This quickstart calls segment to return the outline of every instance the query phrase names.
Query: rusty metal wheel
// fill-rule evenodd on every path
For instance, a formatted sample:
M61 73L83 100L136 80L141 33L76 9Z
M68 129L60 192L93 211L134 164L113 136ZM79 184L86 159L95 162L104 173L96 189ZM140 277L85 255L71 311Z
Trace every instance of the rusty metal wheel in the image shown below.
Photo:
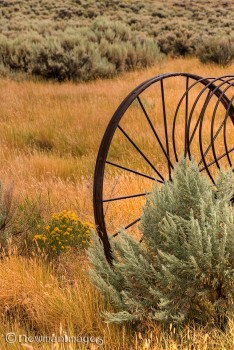
M108 262L112 259L110 243L110 239L118 236L123 228L142 239L137 228L146 194L150 191L155 180L159 185L171 179L174 167L181 155L191 157L197 161L200 171L206 173L210 180L215 184L215 174L219 168L233 167L234 159L234 76L225 76L217 78L203 78L192 74L180 73L174 73L157 76L144 82L131 92L119 106L110 121L101 143L97 158L94 179L93 203L95 220L99 236L102 241Z

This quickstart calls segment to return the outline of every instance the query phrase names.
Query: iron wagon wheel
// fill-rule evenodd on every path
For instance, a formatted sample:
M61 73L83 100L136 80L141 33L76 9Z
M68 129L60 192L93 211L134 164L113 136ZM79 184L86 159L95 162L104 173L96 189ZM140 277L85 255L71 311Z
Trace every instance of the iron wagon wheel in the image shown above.
M128 216L137 209L141 210L146 195L151 189L152 181L156 181L159 185L171 179L174 167L181 155L195 158L201 172L205 172L215 185L215 172L221 167L232 167L233 162L234 140L233 136L234 126L234 76L225 76L217 78L203 78L196 75L184 73L172 73L157 76L142 83L127 96L116 110L108 125L102 140L97 157L94 177L93 200L95 221L98 234L103 244L107 260L111 262L112 258L110 240L118 236L122 229L129 230L134 228L140 220L140 216L129 219ZM118 204L116 208L111 211L109 206ZM113 219L117 219L117 225L112 224ZM134 192L136 188L142 187L141 191ZM121 207L124 202L125 208ZM139 179L134 181L134 177Z

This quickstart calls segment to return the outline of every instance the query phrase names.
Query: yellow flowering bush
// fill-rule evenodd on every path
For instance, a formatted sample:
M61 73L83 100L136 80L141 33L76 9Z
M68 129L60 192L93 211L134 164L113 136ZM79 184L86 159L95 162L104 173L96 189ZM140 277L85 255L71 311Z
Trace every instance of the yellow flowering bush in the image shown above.
M86 248L88 246L90 239L90 232L92 225L86 222L82 222L75 213L71 211L63 210L63 211L53 215L47 225L45 223L37 226L37 232L34 236L34 240L40 248L42 248L49 255L58 255L62 252L66 251L72 247Z

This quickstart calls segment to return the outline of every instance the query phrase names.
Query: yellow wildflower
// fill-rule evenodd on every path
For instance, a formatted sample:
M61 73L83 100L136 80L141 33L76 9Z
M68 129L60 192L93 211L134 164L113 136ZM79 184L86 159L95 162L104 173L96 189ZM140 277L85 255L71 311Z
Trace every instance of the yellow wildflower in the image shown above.
M39 234L38 234L34 236L34 240L41 240L43 235Z

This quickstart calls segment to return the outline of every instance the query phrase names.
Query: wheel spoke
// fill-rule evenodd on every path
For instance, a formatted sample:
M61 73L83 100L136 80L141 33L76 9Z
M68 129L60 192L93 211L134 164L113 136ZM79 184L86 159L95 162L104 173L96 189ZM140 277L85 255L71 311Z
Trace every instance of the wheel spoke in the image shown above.
M229 151L222 154L222 155L217 158L217 160L219 160L223 158L229 154L234 151L234 147L232 148L229 150L227 150ZM204 170L209 168L211 166L217 162L215 160L211 162L207 164L206 163L206 167L205 165L204 167L200 169L200 172L204 171Z
M120 165L109 161L106 161L106 163L113 166L127 171L143 177L147 178L151 180L156 181L160 183L162 183L164 182L148 175L142 173L131 169Z
M139 96L138 95L137 99L149 124L159 144L163 152L166 157L168 162L172 168L173 170L173 166L163 145L159 137L157 132L156 131L150 118Z
M135 220L123 228L125 230L126 230L134 225L142 219L140 218L139 218ZM119 231L112 235L111 237L115 237L123 230L119 230Z
M129 141L134 147L141 155L145 160L157 174L164 182L164 178L163 177L150 161L140 149L129 136L122 128L119 124L118 127L119 129Z
M226 120L228 117L228 115L226 115L225 118L220 126L216 132L211 142L204 153L203 154L205 158L206 156L211 148L212 148L212 144L214 144L214 142L218 136L221 130L224 125ZM200 161L199 160L198 165L201 165L203 160L201 158Z
M185 133L184 137L185 137L184 141L185 147L184 153L184 157L186 157L187 153L188 136L188 114L189 98L189 93L188 95L189 89L189 79L190 78L186 77L186 91L185 108Z
M166 155L165 153L168 163L168 168L169 178L171 181L171 167L173 170L173 168L172 164L170 160L169 147L168 135L167 122L166 108L165 103L165 98L164 89L163 80L160 81L161 90L161 94L162 102L163 111L164 129L165 133L166 147Z
M203 117L204 111L205 108L207 104L211 94L211 91L208 92L208 93L202 109L200 114L198 118L195 126L190 139L189 138L189 143L188 147L190 148L190 146L194 137L200 122L202 117Z
M119 197L107 199L102 200L102 202L109 202L121 200L133 198L144 196L145 196L151 193L152 192L148 192L144 193L136 194L132 195Z
M228 150L227 139L227 123L225 120L223 131L224 137L224 141L225 151L227 154L227 156L230 167L232 166L232 162L229 156ZM233 95L232 102L234 98L234 97ZM234 200L234 197L233 198Z
M213 137L212 141L211 142L204 153L203 152L204 158L212 147L213 149L214 143L214 142L217 138L224 125L225 125L227 120L229 117L230 108L231 108L234 97L230 100L230 103L227 110L226 111L224 119L220 126ZM201 165L202 161L202 159L201 158L198 164L199 165ZM213 129L214 124L214 120L213 118L212 125L211 123ZM226 146L228 145L225 146L226 150L227 150ZM226 138L225 139L226 141Z

